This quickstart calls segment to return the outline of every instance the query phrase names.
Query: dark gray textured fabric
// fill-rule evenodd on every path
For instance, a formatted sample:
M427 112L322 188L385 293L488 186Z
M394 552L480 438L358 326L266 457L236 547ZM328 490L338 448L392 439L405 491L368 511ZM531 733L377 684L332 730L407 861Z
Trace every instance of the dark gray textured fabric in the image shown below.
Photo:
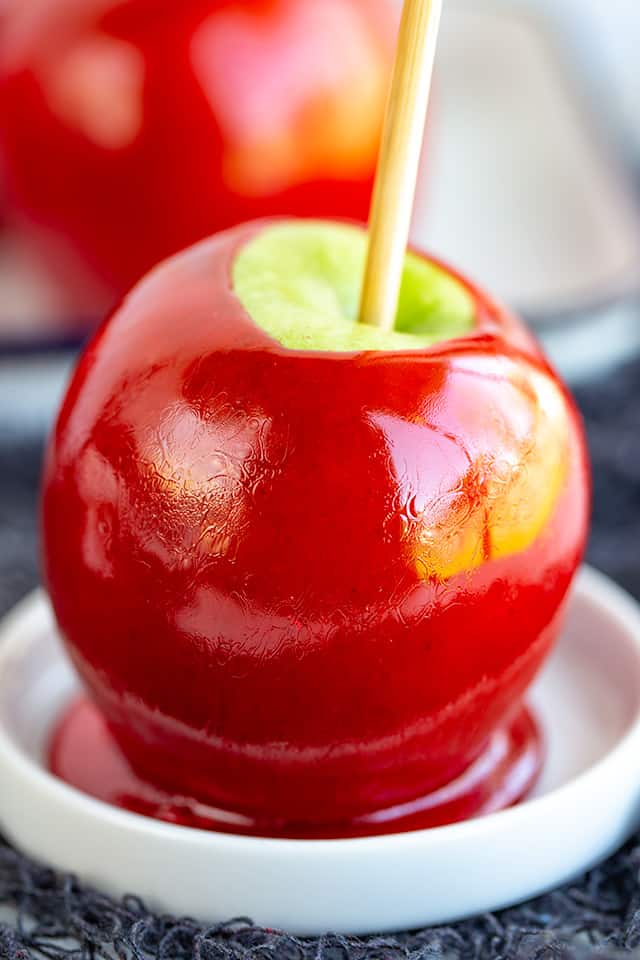
M142 960L348 960L434 960L438 958L562 960L640 956L640 836L602 866L569 887L518 908L448 927L361 940L328 936L307 942L238 921L206 930L189 921L153 916L134 896L119 904L83 887L76 879L61 876L34 864L0 841L0 905L19 909L19 926L0 924L0 960L26 960L37 957L86 959L133 957ZM594 468L594 519L588 559L640 598L640 364L634 364L577 393L586 420ZM36 503L41 441L14 433L0 436L0 614L37 582Z

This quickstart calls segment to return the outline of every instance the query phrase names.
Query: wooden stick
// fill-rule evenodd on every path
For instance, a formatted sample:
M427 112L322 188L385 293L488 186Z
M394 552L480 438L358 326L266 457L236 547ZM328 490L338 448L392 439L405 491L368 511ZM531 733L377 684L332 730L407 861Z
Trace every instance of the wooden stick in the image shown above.
M369 223L369 244L360 304L359 321L388 330L393 330L409 232L434 63L442 0L404 0L404 5L390 90L386 111Z

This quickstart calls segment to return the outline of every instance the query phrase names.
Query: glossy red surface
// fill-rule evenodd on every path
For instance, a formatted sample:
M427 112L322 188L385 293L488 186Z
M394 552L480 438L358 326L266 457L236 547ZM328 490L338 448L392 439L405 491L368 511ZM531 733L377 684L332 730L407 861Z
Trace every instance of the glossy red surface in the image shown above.
M590 488L583 437L573 404L522 325L476 292L477 322L471 335L410 353L325 354L286 350L254 324L229 286L235 251L263 225L253 223L213 237L151 274L98 332L79 363L50 442L44 479L43 532L45 578L70 655L129 761L140 775L163 789L245 814L307 823L345 820L423 796L459 775L483 752L493 732L511 717L559 630L567 590L584 549Z
M273 214L315 215L366 220L394 41L396 10L391 0L136 0L7 0L0 36L0 154L14 215L45 254L57 276L79 303L93 309L123 294L159 260L209 234L245 220Z
M173 824L228 833L298 839L333 839L410 831L440 826L498 811L516 803L528 794L541 770L543 758L541 733L531 714L524 710L493 734L485 751L458 779L429 795L399 806L345 822L322 824L296 824L255 816L249 817L217 809L194 799L169 793L143 780L134 772L111 734L99 709L86 698L80 698L65 711L54 732L49 749L48 761L50 770L70 785L106 803Z

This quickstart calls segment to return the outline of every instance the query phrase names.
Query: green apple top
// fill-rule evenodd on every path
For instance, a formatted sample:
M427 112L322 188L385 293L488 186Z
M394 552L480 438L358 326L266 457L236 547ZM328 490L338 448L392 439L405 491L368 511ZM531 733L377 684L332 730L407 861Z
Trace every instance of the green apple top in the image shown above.
M357 322L360 287L366 255L367 235L361 228L345 224L316 221L293 221L275 223L258 233L240 250L233 266L233 286L236 294L255 323L284 346L291 349L342 352L378 350L414 350L468 333L474 326L476 304L467 289L447 272L429 261L410 253L406 257L395 328L389 332Z

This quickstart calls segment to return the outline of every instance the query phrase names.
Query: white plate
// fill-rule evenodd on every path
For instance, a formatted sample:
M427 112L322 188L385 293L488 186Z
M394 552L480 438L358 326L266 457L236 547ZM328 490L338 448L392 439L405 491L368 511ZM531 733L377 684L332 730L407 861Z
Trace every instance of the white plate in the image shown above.
M0 628L0 826L21 849L61 869L70 870L114 896L135 891L152 907L212 922L246 914L259 923L307 935L325 932L378 932L444 922L517 902L567 881L612 852L628 836L640 818L640 613L635 602L599 573L582 571L571 601L567 627L530 698L548 740L548 760L534 797L515 808L460 824L416 832L360 839L325 841L273 840L221 834L175 826L112 808L65 785L42 768L42 749L53 720L76 689L76 681L57 642L47 601L41 592L20 603Z

